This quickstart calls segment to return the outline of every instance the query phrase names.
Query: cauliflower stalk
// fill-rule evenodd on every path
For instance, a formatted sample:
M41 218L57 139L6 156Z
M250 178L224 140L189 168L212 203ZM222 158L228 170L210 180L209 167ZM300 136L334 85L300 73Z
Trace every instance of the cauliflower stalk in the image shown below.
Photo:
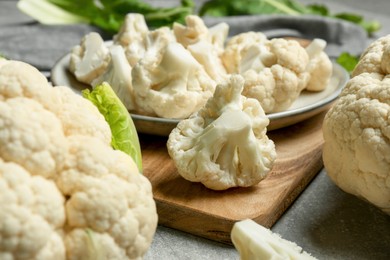
M390 36L385 36L372 43L362 55L352 74L353 75L340 95L339 99L326 115L323 126L323 131L325 143L323 150L324 165L330 178L343 190L366 200L375 205L390 215L390 122L389 118L390 104Z
M176 166L180 175L190 181L203 183L206 187L217 190L222 190L239 186L245 187L254 185L261 181L271 169L276 156L274 143L266 136L266 128L270 122L257 100L243 97L241 93L244 83L243 78L238 75L232 75L226 83L217 86L213 97L208 100L206 105L188 119L182 120L169 136L167 144L168 151Z
M240 260L256 260L271 259L275 260L290 259L313 260L317 259L304 251L301 247L290 241L284 239L279 235L249 219L244 219L246 220L239 221L234 224L231 232L231 238L234 245L240 255Z
M114 150L111 146L111 130L103 116L91 102L65 87L52 87L38 70L27 64L16 61L8 61L0 67L0 240L0 259L140 259L149 247L157 225L157 216L150 183L139 171L132 157L119 150Z

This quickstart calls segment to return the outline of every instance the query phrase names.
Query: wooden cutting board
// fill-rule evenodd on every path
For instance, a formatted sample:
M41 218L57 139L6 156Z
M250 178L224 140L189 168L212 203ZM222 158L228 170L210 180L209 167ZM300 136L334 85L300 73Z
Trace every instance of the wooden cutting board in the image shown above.
M208 189L199 183L192 183L182 178L178 173L167 152L166 145L167 138L163 137L144 135L140 135L141 144L143 156L144 174L151 182L159 218L159 224L220 242L231 243L230 234L233 224L237 221L244 219L251 219L266 227L271 227L296 198L323 166L322 159L322 148L323 142L321 126L325 112L324 112L305 121L289 127L269 132L267 136L275 142L277 154L277 158L270 174L256 186L247 188L234 188L224 191L215 191Z

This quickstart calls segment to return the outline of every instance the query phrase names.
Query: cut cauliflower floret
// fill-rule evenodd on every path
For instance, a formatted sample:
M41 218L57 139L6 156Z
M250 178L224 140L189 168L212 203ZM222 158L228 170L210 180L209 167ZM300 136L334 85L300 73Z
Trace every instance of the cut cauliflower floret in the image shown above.
M305 50L297 41L280 38L269 40L261 33L250 32L237 35L228 42L223 56L223 61L228 72L241 74L245 80L245 84L243 92L244 96L257 99L261 104L266 113L271 113L287 110L299 96L304 89L312 91L320 91L327 87L332 74L332 64L329 58L324 51L327 42L316 38Z
M53 181L44 178L40 176L32 176L23 168L17 164L3 162L0 157L0 259L64 259L65 249L63 241L61 237L62 227L65 222L64 198L57 188Z
M189 118L181 121L169 136L167 144L168 151L176 166L180 175L190 181L203 183L206 187L217 190L223 190L232 187L241 186L245 187L254 185L261 181L271 169L276 156L274 143L266 136L266 129L269 121L257 100L243 97L241 93L244 82L240 75L232 75L227 83L218 85L212 98L208 100L205 106Z
M119 44L124 48L127 59L131 67L135 66L139 59L143 57L146 48L145 43L145 39L149 32L148 28L143 15L134 13L130 13L126 15L125 20L118 33L113 38L115 44Z
M319 39L315 39L305 48L309 56L309 62L306 69L310 76L310 80L308 81L305 89L309 91L321 91L325 89L328 85L330 81L333 70L333 66L331 61L328 56L324 51L326 44L325 40Z
M65 87L49 87L38 71L14 61L10 61L0 68L0 78L3 84L0 90L0 165L0 259L86 259L140 259L149 247L157 225L157 214L150 183L139 171L132 157L118 150L114 150L110 144L111 134L109 125L91 102L83 98ZM13 73L8 68L24 68ZM10 91L11 86L24 91Z
M93 80L100 75L105 71L109 63L110 59L109 51L103 40L99 34L95 32L91 32L83 37L79 45L77 45L72 49L70 57L69 69L75 76L78 81L85 83L90 85Z
M211 97L215 87L215 83L207 74L203 68L184 47L176 42L170 37L170 33L166 27L155 31L149 38L149 46L145 55L132 70L133 86L136 104L140 113L167 118L185 118L203 106L209 97Z
M390 215L390 121L389 117L390 107L390 71L386 69L390 55L390 37L386 36L375 41L366 49L353 73L355 75L346 85L339 98L326 115L323 126L324 142L323 155L324 165L330 178L344 191L365 199L385 212Z
M222 58L223 63L228 73L232 74L235 73L241 73L245 71L247 66L251 67L254 60L254 52L258 54L258 48L262 48L262 47L267 40L267 37L263 33L259 32L246 32L234 36L227 42L226 47L223 53ZM273 63L274 58L272 54L266 50L261 54L260 61L268 63L267 60L271 58ZM251 64L248 66L247 63ZM246 58L246 60L242 60Z
M195 15L190 15L186 17L186 26L175 22L173 26L173 31L176 37L178 43L179 43L189 50L193 57L200 63L211 78L218 83L223 81L227 77L227 73L220 56L224 49L224 44L228 34L229 26L225 23L220 23L210 28L207 28L202 19Z
M103 82L107 82L111 86L118 97L129 111L136 110L135 105L132 83L131 71L132 69L127 59L123 48L119 45L114 45L110 47L111 61L106 71L101 75L97 78L93 80L91 84L94 87L103 83Z

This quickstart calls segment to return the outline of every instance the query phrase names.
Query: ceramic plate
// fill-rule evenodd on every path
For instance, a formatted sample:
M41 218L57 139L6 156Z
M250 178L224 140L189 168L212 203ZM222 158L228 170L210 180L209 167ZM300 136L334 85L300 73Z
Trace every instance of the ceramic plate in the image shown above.
M296 101L292 105L287 111L268 114L270 121L268 128L267 126L268 131L285 127L299 122L309 118L329 108L330 104L336 99L345 85L349 78L347 71L337 64L333 62L333 73L329 84L325 90L320 92L313 92L303 91ZM167 136L180 120L146 116L131 113L132 118L139 133ZM56 63L51 72L51 81L54 86L68 86L77 93L80 93L82 89L90 88L88 85L78 82L72 74L68 70L70 55L68 54L63 57Z

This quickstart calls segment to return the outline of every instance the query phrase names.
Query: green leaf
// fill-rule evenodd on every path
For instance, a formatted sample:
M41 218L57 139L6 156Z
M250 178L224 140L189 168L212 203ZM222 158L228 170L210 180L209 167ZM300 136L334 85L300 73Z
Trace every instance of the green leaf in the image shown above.
M357 64L359 60L359 56L354 56L347 52L342 52L336 60L336 62L346 69L350 74L353 71Z
M109 124L112 134L112 139L111 143L113 148L124 152L132 157L136 163L140 172L142 172L142 158L139 140L134 123L128 111L108 83L104 82L102 84L97 86L91 91L89 89L83 90L82 94L87 99L91 101L99 110Z
M297 15L310 14L337 18L352 22L360 26L366 30L369 35L379 30L381 27L380 23L376 21L366 21L361 15L349 13L342 13L334 15L329 12L328 8L324 5L314 4L308 5L304 5L295 0L242 0L238 1L234 0L211 0L204 3L200 8L199 15L202 16L208 15L209 16L223 16L246 15L276 14Z

